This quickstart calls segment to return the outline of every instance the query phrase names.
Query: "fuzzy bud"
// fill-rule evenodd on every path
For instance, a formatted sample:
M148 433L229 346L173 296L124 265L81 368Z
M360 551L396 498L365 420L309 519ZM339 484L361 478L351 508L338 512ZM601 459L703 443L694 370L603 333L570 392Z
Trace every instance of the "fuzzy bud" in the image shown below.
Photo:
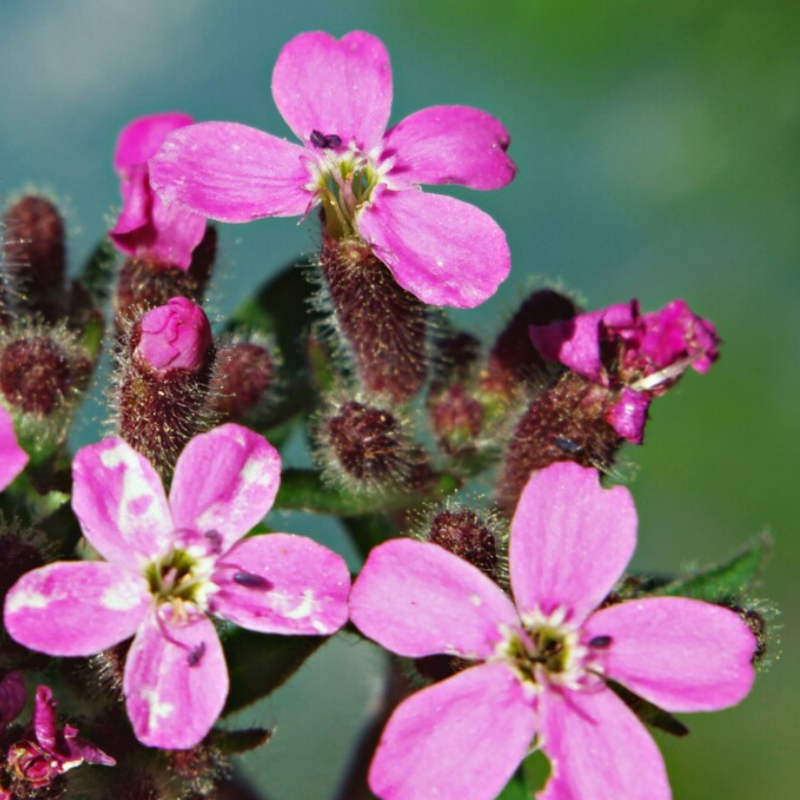
M471 396L467 387L461 384L456 384L447 387L430 396L428 402L429 417L439 445L443 452L449 455L470 455L476 451L476 442L482 431L484 415L483 406L475 397Z
M401 421L385 408L350 400L334 404L320 419L315 430L318 447L317 454L329 479L351 490L379 490L396 487L416 478L425 458L410 440Z
M3 256L11 274L7 277L12 282L16 302L20 310L39 313L49 322L55 322L64 315L64 287L66 254L64 225L59 211L51 201L35 195L27 195L6 209L3 220L5 232L3 243Z
M376 258L368 246L358 240L336 240L326 236L321 256L321 266L335 317L334 328L343 335L345 348L353 357L357 375L364 389L377 394L383 394L395 401L405 401L414 396L425 381L427 369L426 346L426 306L417 298L399 286L386 266Z
M433 517L425 538L449 551L472 564L495 581L498 575L498 559L496 539L492 531L476 513L466 509L457 509L441 511Z
M532 472L543 468L557 461L572 460L584 466L608 469L613 464L615 456L623 440L605 418L615 398L608 390L574 373L566 373L554 383L540 392L520 418L506 448L498 482L497 501L504 514L511 517L521 492Z
M211 388L213 410L224 420L238 419L255 409L273 386L275 375L275 360L266 346L253 342L238 342L222 347L218 350L214 375Z
M534 291L521 305L496 340L489 354L485 373L482 377L483 389L504 396L512 396L521 385L534 383L546 373L546 363L531 342L529 331L530 325L543 325L559 320L570 319L578 313L578 308L571 299L551 289Z
M210 428L215 418L206 406L215 354L209 323L202 309L184 298L173 298L165 305L149 311L132 328L128 340L121 346L118 358L121 375L118 399L120 435L135 449L147 457L164 476L169 475L182 448L194 435Z

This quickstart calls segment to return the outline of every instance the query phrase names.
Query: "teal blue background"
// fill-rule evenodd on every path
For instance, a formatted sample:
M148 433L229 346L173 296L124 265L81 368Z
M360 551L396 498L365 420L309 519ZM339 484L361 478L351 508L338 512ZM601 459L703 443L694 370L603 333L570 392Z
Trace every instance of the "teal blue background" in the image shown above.
M116 133L130 118L155 111L183 110L200 119L235 120L288 136L269 94L270 71L283 42L300 31L320 28L338 35L359 27L381 36L391 53L395 79L394 121L428 104L459 103L479 106L498 116L509 128L519 174L512 186L495 193L454 192L489 211L507 231L513 254L513 274L490 303L459 320L488 332L496 329L525 291L544 280L557 281L596 307L638 296L647 310L680 296L716 323L725 341L720 362L705 378L691 375L654 407L645 447L625 450L623 467L641 515L637 567L667 569L717 560L759 531L773 531L777 545L760 592L782 609L780 644L772 644L772 665L743 706L721 714L689 716L690 737L662 742L675 793L680 800L791 800L798 796L798 629L800 546L797 520L800 371L799 182L800 76L800 13L796 3L708 0L571 2L567 0L368 2L227 2L172 0L30 2L3 0L0 9L0 193L17 191L27 183L51 190L68 208L72 262L79 263L113 217L119 190L110 165ZM278 726L272 745L244 762L274 800L326 800L375 683L379 659L369 647L344 640L328 644L292 683L251 716ZM312 227L289 220L269 220L223 229L223 251L211 308L220 318L278 265L314 245ZM97 403L87 410L82 436L96 439L104 411ZM291 520L295 530L314 530L336 547L344 544L324 524Z

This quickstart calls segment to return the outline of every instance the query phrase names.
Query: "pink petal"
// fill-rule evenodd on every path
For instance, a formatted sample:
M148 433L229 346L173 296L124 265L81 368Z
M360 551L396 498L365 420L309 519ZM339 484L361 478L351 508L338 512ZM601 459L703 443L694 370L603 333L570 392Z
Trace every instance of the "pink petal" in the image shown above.
M405 656L416 657L440 653L448 653L469 658L488 658L501 638L500 627L518 625L516 609L501 589L477 568L435 544L397 538L372 550L351 592L350 607L352 622L364 633L387 649Z
M132 636L142 620L150 603L150 597L145 579L124 567L103 562L56 562L27 573L9 590L5 604L5 627L14 639L30 649L58 656L89 656L106 649Z
M360 150L369 151L380 141L389 118L392 99L392 75L388 53L379 38L364 32L354 31L338 40L323 31L300 34L284 46L277 60L272 77L272 93L277 107L291 129L300 140L308 143L312 131L339 136L346 147L353 140Z
M194 120L191 116L176 112L169 112L141 117L128 124L121 132L118 138L114 158L114 168L120 175L125 175L131 167L142 166L155 155L165 138L172 131L192 124Z
M602 601L622 574L635 549L637 520L633 499L626 488L601 489L598 471L569 462L558 462L537 473L531 478L523 491L511 525L510 562L511 582L518 608L524 613L537 608L548 614L560 607L570 613L571 622L579 623Z
M601 349L603 326L619 331L622 335L638 320L638 303L634 300L629 303L617 304L604 309L579 315L571 319L564 320L541 326L534 325L530 326L530 334L534 345L543 357L549 360L558 361L578 373L596 382L605 384L607 380L604 366L601 359Z
M510 272L510 255L504 232L492 218L476 207L447 196L428 194L418 190L396 191L384 190L361 214L358 220L359 233L369 242L378 258L391 270L398 284L423 301L432 305L472 308L487 300Z
M620 436L635 444L642 444L645 424L647 420L647 414L650 403L650 398L646 393L635 391L626 387L622 391L619 399L606 417L609 423Z
M671 794L663 760L654 741L639 720L612 691L605 688L594 692L566 692L562 694L550 691L543 694L540 701L543 748L551 762L552 774L543 791L537 794L538 800L670 800Z
M164 202L180 204L207 217L227 222L245 222L262 217L299 215L305 213L314 197L305 187L310 178L304 162L305 151L302 147L249 127L235 123L207 122L180 129L168 136L159 152L149 163L151 185Z
M148 186L146 195L142 197L140 188L133 185L115 227L108 233L118 250L131 257L147 257L186 270L190 267L193 251L203 238L206 230L205 218L177 204L169 204L152 194Z
M0 405L0 491L6 488L24 468L29 458L26 452L18 445L14 430L13 421L9 413Z
M412 695L395 710L384 731L370 769L369 782L372 791L383 800L490 800L499 794L527 753L534 735L534 715L521 684L510 669L502 663L478 665Z
M212 580L220 589L210 597L213 612L247 629L263 632L289 634L333 634L346 623L348 615L347 604L350 582L347 566L340 556L308 538L289 534L271 534L253 537L240 542L218 560Z
M170 502L176 527L194 529L203 533L214 531L221 535L220 552L224 552L263 518L272 505L280 483L280 456L273 446L262 436L236 424L225 424L194 438L184 449L178 459L170 494Z
M73 460L73 490L72 505L86 537L95 549L107 560L128 565L137 555L151 561L167 547L172 538L173 524L161 480L147 459L135 451L122 438L110 437L97 444L81 448Z
M495 118L480 109L463 106L436 106L421 110L407 117L389 131L384 138L383 159L395 154L396 161L389 175L390 181L398 177L419 184L460 184L475 189L497 189L506 185L514 178L516 167L506 153L510 140L506 128Z
M670 711L685 712L722 709L740 702L749 692L755 676L751 661L756 645L755 637L736 613L726 608L690 599L669 597L638 600L611 606L591 616L585 626L586 637L611 636L611 645L604 652L604 666L608 675L642 697Z
M169 607L161 606L159 619L155 610L149 615L139 631L127 656L123 681L127 712L139 741L148 746L166 749L187 749L199 743L211 729L223 708L229 687L228 674L221 645L213 624L206 616L189 611L184 622L172 621Z

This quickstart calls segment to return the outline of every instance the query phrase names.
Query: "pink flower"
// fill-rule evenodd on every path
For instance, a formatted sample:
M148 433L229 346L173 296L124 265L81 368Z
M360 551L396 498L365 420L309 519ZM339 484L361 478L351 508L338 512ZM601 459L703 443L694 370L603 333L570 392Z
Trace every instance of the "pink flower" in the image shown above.
M150 258L184 270L190 268L192 252L205 235L206 223L204 218L183 208L165 203L152 192L147 162L158 150L167 134L194 122L193 118L179 113L165 113L138 118L124 128L118 139L114 160L114 167L120 177L123 208L114 227L109 234L116 247L126 255L139 258Z
M179 456L168 500L153 466L121 439L111 438L79 450L73 464L73 506L87 540L107 561L57 562L24 575L8 593L5 606L5 625L11 636L29 648L59 656L86 656L106 649L136 634L126 660L123 685L127 710L137 737L146 745L170 749L191 748L207 734L222 710L228 691L228 675L219 638L209 615L221 617L250 630L287 634L331 635L347 621L348 570L340 557L310 539L289 534L273 534L241 539L270 509L279 485L281 458L265 438L237 425L226 424L193 439Z
M196 371L208 362L208 351L212 344L212 333L207 317L201 308L184 297L174 297L166 304L148 311L138 323L140 336L133 355L161 374L176 369Z
M540 746L551 760L552 774L538 800L662 800L671 797L664 765L655 743L636 717L604 682L609 678L670 712L717 710L737 703L749 692L754 676L751 660L757 643L746 625L730 609L683 598L649 598L598 608L624 571L635 547L637 519L632 499L625 487L602 490L596 471L563 461L538 472L525 487L511 526L510 576L514 602L481 571L434 544L394 539L373 550L351 593L351 619L364 633L389 650L414 659L443 652L474 662L470 667L411 696L396 709L383 734L369 773L372 791L385 800L490 800L497 795L533 746Z
M621 436L637 444L641 444L648 408L652 398L664 394L690 365L697 373L705 373L717 359L719 339L712 323L694 314L682 300L674 300L658 312L641 314L636 299L626 304L619 304L546 325L530 327L530 334L535 346L544 357L561 363L592 381L617 391L618 395L608 414L608 421Z
M116 765L116 760L79 736L78 729L66 723L61 731L58 727L55 702L50 687L38 686L35 698L32 723L24 737L11 745L8 754L8 764L12 771L32 788L48 787L57 777L85 763L112 766Z
M455 183L482 190L501 188L514 177L515 167L506 154L510 138L501 123L483 111L465 106L438 106L419 111L386 132L392 98L392 76L387 50L377 37L356 30L337 40L324 32L304 33L291 40L280 53L272 77L272 93L277 107L303 147L237 123L207 122L173 132L150 164L153 184L162 200L182 204L209 217L228 222L244 222L263 217L305 215L314 204L323 203L327 222L341 237L360 235L392 272L398 284L426 303L467 308L476 306L491 296L510 271L510 256L504 233L491 217L471 205L452 198L424 193L418 185Z
M13 419L6 409L0 406L0 491L4 490L24 468L29 458L27 454L18 444L14 430Z

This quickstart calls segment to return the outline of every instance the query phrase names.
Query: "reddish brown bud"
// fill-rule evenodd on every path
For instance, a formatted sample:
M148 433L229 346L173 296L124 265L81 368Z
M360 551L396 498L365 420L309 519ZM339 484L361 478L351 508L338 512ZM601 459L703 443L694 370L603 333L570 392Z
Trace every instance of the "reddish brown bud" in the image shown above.
M410 440L400 420L386 409L351 400L332 405L321 417L316 427L317 453L328 478L353 490L369 490L389 488L420 479L426 465L424 453Z
M240 418L257 407L273 385L275 369L274 361L267 346L249 342L239 342L222 347L218 350L214 374L211 386L211 405L215 412L224 420Z
M216 256L217 238L216 230L209 226L203 239L192 254L192 263L186 271L172 265L147 259L129 258L123 263L117 286L115 300L117 328L120 332L127 322L138 317L144 311L166 304L171 298L180 296L201 304Z
M38 312L51 322L61 319L64 312L64 287L66 254L64 225L60 213L52 202L40 196L25 196L6 210L3 220L4 227L3 250L4 261L9 267L11 273L8 277L15 284L16 303L21 310Z
M498 575L498 560L496 540L490 528L472 511L464 509L442 511L432 518L426 538L472 564L494 580Z
M542 325L558 320L568 319L578 314L578 308L572 300L552 289L534 291L521 305L498 337L490 352L486 370L481 382L487 390L509 396L522 384L534 382L546 373L546 364L532 344L529 333L530 324Z
M441 449L449 455L469 455L476 450L476 441L481 433L484 414L483 405L469 393L468 389L463 384L453 384L429 396L428 409L432 427L437 437L437 441Z
M172 304L152 310L132 327L128 340L121 345L118 360L121 374L118 398L120 435L135 449L147 457L164 477L171 474L180 451L193 436L210 428L216 420L207 404L215 351L207 320L201 309L183 298L173 298Z
M520 420L507 446L497 490L498 505L507 516L511 517L521 492L532 472L543 468L557 461L570 460L586 466L608 469L613 464L615 456L623 440L605 419L609 407L615 400L610 391L574 373L566 373L553 384L542 391L530 404Z
M81 358L68 348L63 347L50 335L32 335L9 340L4 346L0 345L0 388L6 401L14 408L24 413L46 417L59 410L67 399L77 390L85 389L91 370L91 362L86 358Z
M321 266L335 316L335 327L342 334L355 362L355 370L364 388L374 393L388 395L392 400L403 401L412 397L424 383L427 369L426 350L426 308L421 301L399 286L386 266L375 257L367 245L357 240L337 241L326 236L321 255Z

